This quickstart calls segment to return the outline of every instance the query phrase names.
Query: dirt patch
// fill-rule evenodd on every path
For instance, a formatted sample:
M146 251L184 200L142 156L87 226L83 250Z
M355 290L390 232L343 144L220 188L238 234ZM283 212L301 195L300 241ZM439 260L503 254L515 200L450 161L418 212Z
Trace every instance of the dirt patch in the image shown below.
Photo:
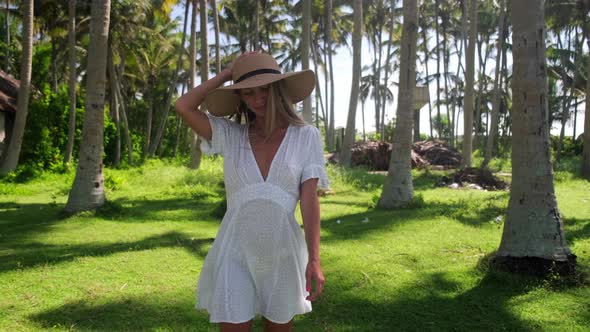
M467 188L491 190L504 190L508 189L508 184L500 179L493 175L491 171L487 169L473 168L465 168L447 176L443 176L439 182L439 186L446 186L457 189L462 188Z
M411 156L412 168L418 168L433 167L439 169L459 168L462 157L458 151L451 148L441 141L420 141L412 144ZM351 162L352 166L365 166L372 170L379 171L387 171L392 149L392 144L386 142L378 141L376 142L359 142L352 145L351 152ZM339 153L335 153L328 156L328 160L333 163L339 163Z

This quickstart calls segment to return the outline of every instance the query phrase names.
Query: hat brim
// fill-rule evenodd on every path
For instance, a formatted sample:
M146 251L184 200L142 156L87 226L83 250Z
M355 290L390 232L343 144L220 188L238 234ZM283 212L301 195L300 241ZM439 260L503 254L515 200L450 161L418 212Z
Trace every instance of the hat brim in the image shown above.
M288 94L292 102L296 103L301 101L311 94L315 86L315 74L311 69L297 72L291 72L283 74L262 74L254 76L236 84L218 88L210 92L205 98L203 104L209 113L216 116L226 116L236 113L240 98L236 91L241 89L257 87L265 85L283 80Z

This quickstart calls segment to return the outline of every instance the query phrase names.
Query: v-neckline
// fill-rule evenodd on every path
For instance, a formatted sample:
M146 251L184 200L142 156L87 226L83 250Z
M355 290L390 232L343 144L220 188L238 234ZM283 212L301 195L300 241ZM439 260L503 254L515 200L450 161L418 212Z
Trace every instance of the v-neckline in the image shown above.
M279 146L276 151L272 158L265 178L263 175L257 160L253 149L250 141L249 130L249 126L246 126L246 139L250 153L252 159L257 170L258 175L260 179L263 183L266 183L270 177L276 157L281 151L289 133L290 132L291 124L289 124Z

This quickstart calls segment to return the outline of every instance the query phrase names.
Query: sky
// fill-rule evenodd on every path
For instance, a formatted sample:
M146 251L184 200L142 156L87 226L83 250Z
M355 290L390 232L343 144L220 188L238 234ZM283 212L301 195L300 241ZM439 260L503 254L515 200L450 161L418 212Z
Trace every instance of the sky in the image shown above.
M334 88L336 92L334 97L335 127L346 127L350 97L352 74L352 50L345 47L338 47L333 58ZM375 131L374 110L374 102L369 98L365 104L365 120L366 132ZM397 106L398 94L396 86L392 85L391 89L394 96L394 102L386 105L386 124L395 114ZM429 134L428 104L420 110L420 131L424 134ZM363 38L361 67L372 63L372 55L367 40ZM576 136L583 132L585 104L580 104L578 109ZM362 133L361 103L359 98L355 126L358 132ZM183 20L184 10L178 5L172 12L172 17ZM318 75L322 97L326 98L326 94L323 90L324 84L324 77L320 68ZM429 87L431 101L436 100L436 84L434 81ZM571 136L573 132L573 120L566 125L565 134ZM428 67L429 74L435 72L437 62L429 61ZM559 135L560 127L555 121L551 130L552 135ZM214 32L212 24L209 24L209 41L214 41ZM459 114L459 133L463 133L463 116ZM391 75L390 82L397 82L399 78L399 71ZM457 60L453 56L450 63L450 68L456 68ZM487 69L489 73L493 73L493 58ZM417 71L421 73L425 70L424 66L418 64ZM511 67L511 58L508 56L508 66ZM441 107L441 113L446 113L445 107ZM309 67L313 69L313 63L310 63ZM475 65L478 66L477 55ZM441 86L444 84L441 79ZM222 37L222 41L226 38Z

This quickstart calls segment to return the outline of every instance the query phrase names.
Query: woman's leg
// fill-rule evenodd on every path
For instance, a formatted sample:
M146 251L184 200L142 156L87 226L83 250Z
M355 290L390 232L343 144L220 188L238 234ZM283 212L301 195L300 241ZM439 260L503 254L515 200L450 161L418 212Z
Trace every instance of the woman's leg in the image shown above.
M282 324L278 324L271 321L263 317L264 325L264 331L267 332L291 332L293 329L293 320L289 321L288 323Z
M252 328L252 324L253 320L250 320L250 321L242 323L235 324L231 323L219 323L220 331L221 332L250 332Z

